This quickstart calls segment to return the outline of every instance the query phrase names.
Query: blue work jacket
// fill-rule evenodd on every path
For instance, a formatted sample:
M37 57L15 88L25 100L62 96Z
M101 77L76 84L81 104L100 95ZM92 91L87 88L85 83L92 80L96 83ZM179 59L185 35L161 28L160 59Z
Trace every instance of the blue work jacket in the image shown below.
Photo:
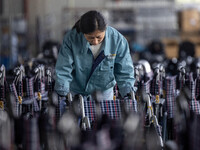
M122 34L121 34L115 29L107 25L104 39L100 49L100 53L95 60L91 51L89 43L81 32L78 33L75 29L68 31L64 38L63 43L60 49L55 69L56 76L55 89L59 95L65 96L70 91L84 95L92 94L95 90L102 91L111 88L117 83L119 90L120 94L123 96L133 90L135 80L134 75L134 71L132 59L130 53L129 46L127 41Z

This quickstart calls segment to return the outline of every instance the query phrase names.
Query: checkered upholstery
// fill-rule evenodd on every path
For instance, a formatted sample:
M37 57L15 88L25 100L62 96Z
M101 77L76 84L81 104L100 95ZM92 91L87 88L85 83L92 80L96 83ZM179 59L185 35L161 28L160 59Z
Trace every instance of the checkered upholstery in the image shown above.
M199 101L195 100L197 99L193 99L189 102L189 106L190 110L192 110L194 113L199 114L200 114L200 106Z
M167 76L164 82L165 82L165 87L164 87L166 94L165 93L166 101L167 106L166 104L167 109L168 117L169 118L173 118L174 116L175 107L176 103L176 79L177 79L176 76Z
M196 85L197 81L196 83L197 80L194 80L193 73L190 73L189 76L189 78L186 82L186 84L189 88L191 94L190 97L189 105L190 111L191 109L194 113L199 114L200 114L200 108L199 101L196 100Z
M121 113L120 102L122 101L118 100L104 100L100 102L100 105L102 114L106 114L110 117L109 118L116 120L121 118ZM96 108L95 101L90 100L86 100L84 101L85 115L89 118L90 122L94 122L92 121L96 120ZM125 105L127 110L133 112L137 112L137 102L136 100L132 100L128 99L129 100L125 100Z
M158 95L162 94L160 93L160 89L162 85L162 83L159 79L159 82L158 80L156 84L156 80L154 77L151 81L151 87L150 85L151 89L150 87L150 93L153 95Z
M33 85L34 81L34 78L33 77L31 78L25 78L23 81L24 95L24 97L33 97L34 95L34 83Z
M189 89L191 94L190 97L191 101L192 99L196 99L195 98L196 84L194 78L193 79L193 75L192 72L189 76L188 80L186 80L185 84Z
M15 95L15 102L13 102L14 106L14 112L12 113L17 114L19 114L19 101L17 92L16 87L14 83L13 83L9 85L10 92L13 93L14 97Z
M185 75L185 79L183 81L182 77L180 80L179 77L181 76L177 75L176 83L177 85L176 86L178 90L181 90L185 85L188 80L190 80L191 76L190 77L190 73L186 73Z
M5 98L5 87L1 85L0 86L0 100L4 100Z
M151 80L147 80L149 81L144 82L143 87L145 93L150 93L151 84Z
M196 98L200 98L200 77L197 77L196 80L196 89L195 94Z
M135 93L138 104L137 102L138 107L137 105L138 109L140 107L141 97L141 93L140 92L144 91L146 93L150 93L151 81L150 79L146 81L147 82L142 81L137 84L135 85L137 85L137 89L136 93Z

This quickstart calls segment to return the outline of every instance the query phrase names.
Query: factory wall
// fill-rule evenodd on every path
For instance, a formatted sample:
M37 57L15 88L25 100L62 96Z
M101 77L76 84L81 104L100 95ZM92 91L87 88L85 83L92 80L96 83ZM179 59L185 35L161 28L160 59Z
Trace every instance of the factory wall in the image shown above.
M199 34L194 36L191 33L189 37L181 30L180 23L179 12L189 8L195 9L198 15L200 9L199 0L158 0L154 1L146 0L142 1L130 0L79 0L8 0L0 0L3 2L2 13L0 16L1 23L0 28L7 26L9 29L9 34L16 33L26 42L28 54L30 58L35 57L42 51L42 46L46 40L52 40L61 43L64 35L74 24L80 16L80 15L89 10L96 9L100 11L104 14L109 25L113 26L126 36L130 43L131 50L135 43L144 46L150 41L156 39L163 40L166 45L167 49L180 41L189 38L195 40L199 38ZM166 55L170 58L177 57L177 46L175 51L166 51ZM13 53L9 50L5 57L9 57ZM5 52L1 48L1 55ZM196 41L197 45L200 42ZM0 41L0 47L2 44ZM199 54L195 55L199 57Z

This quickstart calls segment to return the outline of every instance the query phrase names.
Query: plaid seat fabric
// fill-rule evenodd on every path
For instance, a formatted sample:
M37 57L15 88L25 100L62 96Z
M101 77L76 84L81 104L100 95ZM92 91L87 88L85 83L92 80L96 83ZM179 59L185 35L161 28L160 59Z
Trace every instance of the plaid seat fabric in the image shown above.
M38 111L40 110L37 102L36 97L31 97L33 98L29 97L26 97L28 98L23 98L23 102L24 106L29 108L31 108L29 107L34 108L29 111L39 112Z
M198 101L195 99L194 99L189 102L189 106L190 110L191 110L195 113L199 115L200 113L200 106L199 101Z
M101 104L101 108L102 114L106 114L112 119L117 119L121 118L121 114L120 111L121 113L120 105L120 101L118 100L114 101L102 101Z
M84 103L85 115L89 118L90 122L91 122L95 120L96 120L96 114L95 101L87 100L85 100Z
M45 92L45 83L43 82L41 82L41 93L44 94Z
M195 94L196 98L200 97L200 77L199 77L197 78L196 79L196 90Z
M40 92L42 100L46 100L45 101L49 98L46 97L48 97L48 93L45 88L45 83L41 82L40 83L39 85L37 84L33 84L35 85L33 86L38 86L36 88L34 87L35 91L34 90L34 95L37 99L38 97L38 92ZM39 89L38 87L39 86Z
M185 79L181 78L180 79L180 75L177 75L176 83L178 85L176 86L178 90L180 90L184 87L186 83L185 82L189 80L190 76L190 73L186 73L185 75Z
M122 101L118 100L104 100L100 102L100 105L102 114L104 114L108 115L110 119L116 120L121 118L121 113L120 102ZM96 120L96 108L95 101L89 100L85 100L84 103L85 115L89 118L90 122L94 122L92 121ZM125 106L128 111L133 112L137 112L137 101L135 100L131 100L127 99L126 101L125 99Z
M151 90L150 86L151 88L151 80L150 79L146 81L147 82L142 81L135 83L135 86L139 92L139 90L144 90L145 93L150 93L150 88Z
M175 107L176 103L176 95L177 97L176 92L176 76L167 76L165 80L165 86L164 88L166 92L165 96L166 98L166 105L167 103L166 107L167 107L168 118L173 118L174 116Z
M1 105L0 109L3 109L4 110L5 105L4 107L5 103L5 86L0 85L0 99Z
M24 81L15 83L15 85L17 92L18 96L24 97L23 96L24 93L23 88L23 82Z
M139 80L140 81L135 82L134 86L138 89L142 88L144 85L144 84L149 82L149 80L150 82L152 78L148 77L144 77Z
M61 116L61 109L60 108L61 100L58 100L58 104L56 105L55 116L56 124L58 122Z
M157 82L156 84L156 80L154 77L151 81L151 86L150 84L151 89L150 87L150 93L153 95L160 95L161 93L160 92L160 88L162 88L161 85L162 87L162 82L161 81L157 81Z
M179 80L177 75L177 89L179 89L179 90L183 88L185 83L184 82L183 80Z
M23 79L23 104L24 104L23 106L24 108L22 109L33 114L33 111L37 112L38 110L39 112L39 107L37 103L36 98L34 94L34 77L29 78L27 77Z
M22 102L23 106L23 110L24 110L23 113L27 113L25 112L24 111L32 111L32 109L30 110L29 108L33 108L34 111L39 111L39 108L35 97L23 97ZM19 99L16 87L17 86L13 83L9 85L10 89L10 92L14 94L16 100L14 104L15 105L14 108L15 108L14 111L15 114L19 114L19 104L20 106L19 101Z
M34 107L35 111L39 111L40 109L43 109L43 110L47 108L46 106L47 106L46 104L48 100L48 91L46 91L45 84L44 82L40 81L40 83L34 83L35 88L34 86L35 91L34 93L36 100L34 102ZM41 102L41 108L39 106L40 100ZM39 95L40 93L40 97L39 99Z
M19 100L17 92L16 87L14 83L13 83L9 85L10 92L14 94L15 98L15 102L13 102L14 106L14 112L12 113L17 114L19 114Z
M0 100L4 100L5 98L5 87L1 85L0 86Z
M149 78L149 80L143 83L143 89L145 93L150 93L151 84L151 80Z
M25 97L34 97L34 83L33 85L34 81L33 83L34 79L33 77L31 78L25 78L23 82L24 94Z
M135 100L134 100L129 99L125 100L125 103L127 111L132 112L137 112L137 101Z
M167 130L166 135L166 139L172 140L176 139L176 127L174 123L174 119L176 106L177 88L177 83L178 77L176 76L167 76L164 81L165 82L164 85L166 103L167 115L167 127L166 125Z
M142 81L137 84L137 90L135 95L136 95L137 103L138 107L137 105L138 109L140 107L141 97L142 92L141 94L142 90L144 93L148 93L149 95L150 91L151 81L150 79L146 81L147 82Z
M52 77L50 82L49 80L48 82L48 77L44 77L43 82L44 84L45 82L45 91L47 91L52 92L54 88L54 82L55 82Z
M193 77L193 73L191 73L190 72L189 77L185 82L185 84L189 89L191 94L190 97L191 101L192 99L196 99L195 98L196 84Z
M199 101L196 100L196 83L193 77L193 73L190 73L189 78L186 82L186 84L189 88L191 94L190 97L189 105L190 111L191 109L194 113L199 114L200 114L200 108Z
M37 80L36 80L34 84L34 88L35 92L40 92L41 94L45 92L45 82L44 82Z

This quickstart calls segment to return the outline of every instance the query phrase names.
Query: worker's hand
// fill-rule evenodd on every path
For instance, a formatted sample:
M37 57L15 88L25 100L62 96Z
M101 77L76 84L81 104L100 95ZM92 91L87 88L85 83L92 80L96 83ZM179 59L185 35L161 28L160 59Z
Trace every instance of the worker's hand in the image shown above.
M131 93L127 93L127 95L123 98L127 98L130 99L135 100L135 92L133 91L129 92Z

